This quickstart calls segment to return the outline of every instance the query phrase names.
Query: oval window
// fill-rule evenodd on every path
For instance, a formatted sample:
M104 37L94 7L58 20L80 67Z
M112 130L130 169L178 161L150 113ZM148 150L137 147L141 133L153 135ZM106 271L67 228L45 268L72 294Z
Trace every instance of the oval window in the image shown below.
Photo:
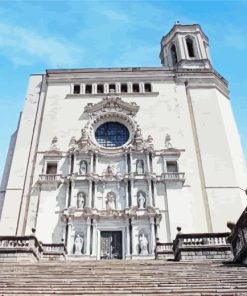
M116 122L106 122L98 127L96 130L95 135L96 140L98 144L104 147L119 147L123 145L128 141L129 137L129 132L128 128L124 125L120 123Z

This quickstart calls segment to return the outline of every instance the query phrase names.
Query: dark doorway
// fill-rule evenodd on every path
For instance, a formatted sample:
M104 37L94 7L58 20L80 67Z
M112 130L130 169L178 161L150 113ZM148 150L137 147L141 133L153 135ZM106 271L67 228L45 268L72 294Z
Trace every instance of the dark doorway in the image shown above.
M120 231L101 231L100 258L103 259L122 259L122 232Z

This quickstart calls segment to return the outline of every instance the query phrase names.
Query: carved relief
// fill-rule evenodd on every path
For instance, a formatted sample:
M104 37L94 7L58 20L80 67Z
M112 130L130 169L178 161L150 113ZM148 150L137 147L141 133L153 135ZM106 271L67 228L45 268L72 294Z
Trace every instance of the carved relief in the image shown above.
M144 233L140 233L139 238L139 246L140 250L139 254L143 255L147 255L149 254L148 249L148 239L147 239L145 234Z

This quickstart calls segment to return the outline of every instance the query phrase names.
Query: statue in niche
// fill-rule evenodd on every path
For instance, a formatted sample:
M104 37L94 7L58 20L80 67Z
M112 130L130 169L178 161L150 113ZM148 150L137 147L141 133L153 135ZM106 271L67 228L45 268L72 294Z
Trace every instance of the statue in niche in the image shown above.
M136 162L136 173L139 174L143 174L144 172L144 161L143 160L139 160L139 158Z
M74 242L74 254L76 255L80 255L82 254L82 250L84 242L84 241L83 237L78 234L77 235Z
M87 172L87 161L83 160L81 160L80 163L79 168L79 172L81 175L85 175Z
M144 233L140 234L139 238L140 254L143 255L148 255L148 241Z
M112 209L116 209L116 196L114 192L109 192L107 193L106 208L107 210Z
M85 205L85 193L81 192L79 192L77 196L77 208L79 209L83 209Z
M173 148L172 144L171 143L171 138L169 134L166 134L165 141L165 146L167 149L172 148Z
M137 195L138 199L138 208L143 209L145 208L145 204L146 200L145 196L140 190Z

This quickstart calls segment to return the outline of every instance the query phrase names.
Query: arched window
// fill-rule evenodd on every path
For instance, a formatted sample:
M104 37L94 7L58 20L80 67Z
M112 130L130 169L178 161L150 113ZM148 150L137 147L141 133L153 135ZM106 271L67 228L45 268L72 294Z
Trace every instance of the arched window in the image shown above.
M171 53L172 61L173 65L176 65L178 61L177 57L177 53L175 44L174 43L171 47Z
M189 57L195 57L194 47L193 43L193 39L189 37L187 37L186 40L187 48Z

